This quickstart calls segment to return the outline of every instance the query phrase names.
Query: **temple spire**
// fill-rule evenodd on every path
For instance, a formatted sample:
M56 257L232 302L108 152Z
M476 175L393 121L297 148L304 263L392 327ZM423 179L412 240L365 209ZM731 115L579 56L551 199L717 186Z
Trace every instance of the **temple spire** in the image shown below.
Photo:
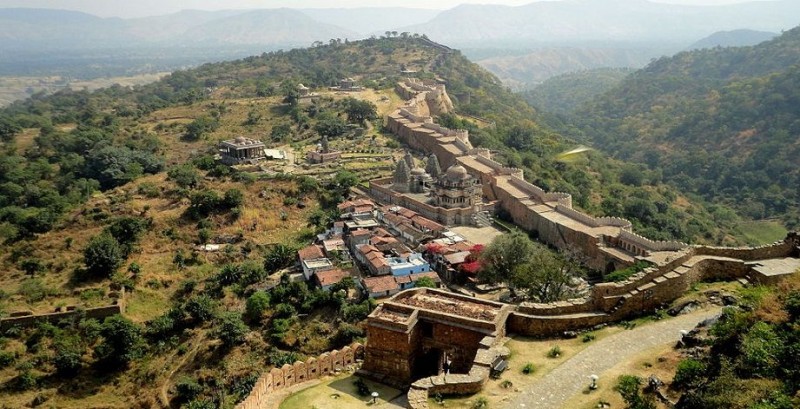
M428 159L425 170L433 179L439 178L442 172L437 156L435 154L431 154Z

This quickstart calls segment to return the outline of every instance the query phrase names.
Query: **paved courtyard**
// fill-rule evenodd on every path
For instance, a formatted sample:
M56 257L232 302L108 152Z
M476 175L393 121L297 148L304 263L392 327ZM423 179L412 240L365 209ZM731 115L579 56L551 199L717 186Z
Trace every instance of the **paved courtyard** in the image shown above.
M504 232L494 227L485 227L461 226L456 226L449 229L473 243L487 245L496 237L503 234Z

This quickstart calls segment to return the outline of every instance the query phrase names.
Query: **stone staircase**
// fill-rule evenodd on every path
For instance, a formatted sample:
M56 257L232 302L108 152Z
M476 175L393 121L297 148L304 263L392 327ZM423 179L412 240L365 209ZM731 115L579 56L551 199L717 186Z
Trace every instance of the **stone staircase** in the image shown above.
M488 212L479 212L472 216L472 220L475 225L479 227L491 227L493 223L491 217Z

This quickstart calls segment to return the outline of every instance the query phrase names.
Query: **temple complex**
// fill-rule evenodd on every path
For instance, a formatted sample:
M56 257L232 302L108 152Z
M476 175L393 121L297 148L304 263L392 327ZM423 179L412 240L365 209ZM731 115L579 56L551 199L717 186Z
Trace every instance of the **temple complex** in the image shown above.
M327 136L323 135L321 141L316 150L308 152L307 156L307 160L312 163L317 164L328 163L338 161L341 157L341 152L331 149Z
M250 164L254 164L267 158L265 152L265 144L261 141L240 136L234 139L224 141L220 143L219 148L222 163L229 165Z

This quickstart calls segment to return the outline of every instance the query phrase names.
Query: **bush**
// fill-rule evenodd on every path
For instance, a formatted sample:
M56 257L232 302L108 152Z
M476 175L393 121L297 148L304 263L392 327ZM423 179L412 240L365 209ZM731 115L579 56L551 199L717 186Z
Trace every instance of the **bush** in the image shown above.
M523 374L527 375L531 374L535 372L535 367L533 363L526 363L523 367L521 371Z
M270 297L268 293L264 291L257 291L248 298L246 302L246 311L245 313L248 319L254 322L259 322L270 305Z
M208 295L198 295L189 299L185 304L184 309L189 315L194 322L195 325L211 320L215 316L216 310L216 304Z
M222 314L218 322L214 335L222 341L224 347L230 348L243 342L249 329L242 320L241 315L236 312L229 312Z
M294 352L285 352L273 347L268 354L267 358L270 364L274 365L275 367L279 368L286 364L292 364L299 360L299 356Z
M203 388L194 378L184 377L179 379L175 386L176 392L176 400L180 403L184 402L188 402L194 399L198 396L203 392Z
M691 358L682 360L678 365L673 381L673 385L677 387L690 388L698 386L704 375L707 367L701 362Z
M553 346L547 353L547 357L550 358L557 358L561 356L563 352L559 346Z
M0 351L0 369L2 369L9 366L15 362L16 358L16 354L12 352L8 351Z
M105 319L102 325L101 334L103 338L103 342L95 348L94 352L99 361L104 364L110 364L112 369L127 366L127 364L142 357L146 350L146 345L142 336L142 330L138 325L128 319L119 315L115 315Z
M124 257L123 250L118 241L108 233L103 233L92 238L83 253L87 273L93 277L100 277L104 278L111 277L124 262Z
M587 343L592 341L596 339L596 337L594 334L588 333L582 337L582 342Z
M473 409L485 409L489 407L489 403L487 398L483 397L478 397L473 403L471 407Z

